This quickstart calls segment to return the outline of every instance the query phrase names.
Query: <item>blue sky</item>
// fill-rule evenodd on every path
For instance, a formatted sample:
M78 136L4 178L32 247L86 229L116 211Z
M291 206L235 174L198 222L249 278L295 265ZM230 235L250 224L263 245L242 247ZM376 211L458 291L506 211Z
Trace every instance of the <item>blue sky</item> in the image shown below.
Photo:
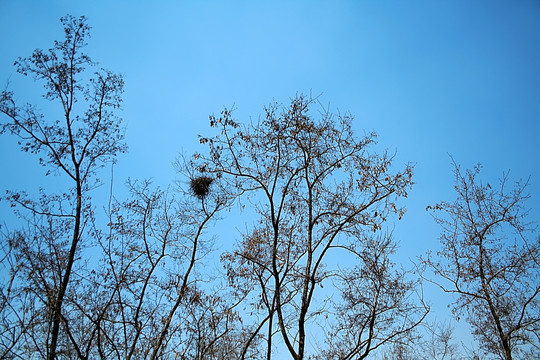
M93 28L88 53L104 67L125 74L126 82L122 115L127 125L126 139L131 150L120 158L115 170L115 183L120 184L127 178L153 178L157 184L165 185L175 178L172 163L179 152L199 151L197 135L208 131L208 115L234 104L238 121L258 117L263 106L274 99L285 103L298 92L322 94L320 101L334 111L350 111L355 117L355 130L360 135L375 129L380 135L380 147L397 150L396 163L415 162L415 186L404 205L410 209L404 219L396 224L395 235L401 243L401 255L405 260L435 246L439 230L425 211L426 205L453 198L450 154L466 168L480 161L484 166L483 178L493 183L507 169L514 179L531 177L532 221L539 218L540 172L540 1L151 1L18 1L0 0L0 31L3 40L0 55L0 84L3 88L8 80L20 99L33 101L41 89L16 75L12 63L19 56L27 56L36 48L48 48L63 35L59 19L64 14L85 15ZM14 140L5 135L0 138L0 190L28 188L30 192L42 183L44 171L33 158L20 154ZM8 209L2 206L0 214L6 218Z

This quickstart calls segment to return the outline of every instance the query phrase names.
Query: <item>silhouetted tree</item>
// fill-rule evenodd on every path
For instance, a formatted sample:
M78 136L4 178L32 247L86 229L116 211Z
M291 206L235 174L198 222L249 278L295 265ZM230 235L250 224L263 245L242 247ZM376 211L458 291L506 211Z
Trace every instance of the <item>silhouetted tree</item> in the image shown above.
M237 302L230 301L222 290L209 285L213 279L208 269L198 269L198 264L211 250L212 241L206 238L206 229L220 211L229 205L229 199L219 180L208 176L196 176L188 164L180 163L178 170L189 178L177 191L156 189L147 181L128 181L129 197L122 202L111 197L107 211L108 227L106 232L94 219L94 206L90 197L91 190L101 183L96 177L99 168L125 150L121 120L112 113L120 106L123 87L122 77L100 68L83 52L90 30L85 18L67 16L61 19L66 41L56 43L50 51L37 50L28 58L21 58L15 63L18 72L44 82L46 99L59 106L60 111L45 115L37 112L38 106L17 104L13 93L6 90L0 94L0 110L8 119L0 128L1 133L9 132L19 137L22 150L38 155L40 164L47 167L47 173L65 177L66 189L57 194L41 191L36 201L24 192L8 192L6 198L16 210L24 224L19 230L2 232L0 303L0 358L93 359L200 359L253 358L254 352L241 350L247 334L235 309Z
M49 51L37 50L28 58L21 58L15 62L17 72L43 83L45 90L44 98L57 106L61 113L41 114L37 105L18 105L11 91L2 91L0 95L0 111L9 119L0 126L0 133L9 132L17 136L22 150L38 155L40 164L48 168L47 174L61 175L72 183L60 194L47 194L43 189L38 200L32 200L25 192L9 192L7 198L12 204L25 210L19 214L28 224L21 230L5 234L4 262L10 275L2 287L4 328L1 336L4 355L9 357L17 349L25 349L26 353L50 359L82 357L82 351L73 339L71 319L77 314L77 307L65 301L73 283L81 280L81 274L77 273L82 248L87 245L87 235L92 232L93 215L89 192L97 184L96 170L125 150L121 120L112 113L120 106L124 82L120 75L101 69L83 52L90 30L84 17L67 16L61 19L65 37L64 41L57 41Z
M512 186L508 184L508 175L504 175L497 186L478 180L480 165L463 173L454 162L457 199L453 202L441 202L427 208L436 212L435 219L442 228L440 240L443 248L436 255L430 253L422 259L423 263L433 270L437 278L432 281L446 292L458 294L453 309L457 318L465 313L484 352L509 360L516 356L527 359L540 357L540 306L539 302L540 284L540 238L530 235L531 225L526 222L527 210L524 204L529 197L525 192L527 183L517 182Z
M402 171L392 172L392 157L385 153L370 152L370 148L375 142L376 134L369 134L360 140L355 137L351 128L352 116L336 116L324 111L317 120L308 111L314 99L297 96L287 108L271 103L260 121L242 126L233 119L231 110L223 110L220 117L210 116L210 125L220 132L214 137L201 137L200 142L209 145L209 156L196 155L201 173L220 178L231 193L247 198L258 218L257 223L244 234L236 249L223 255L230 283L243 303L252 307L249 318L253 320L251 333L253 337L265 332L267 360L271 358L274 335L278 333L293 359L306 358L306 345L309 334L308 324L329 314L330 303L324 296L334 284L331 279L339 277L344 285L334 287L343 290L347 299L348 286L369 287L373 284L369 277L357 277L354 271L341 271L337 263L345 267L347 262L336 260L349 258L368 274L373 274L378 270L365 268L369 264L359 261L362 251L372 248L373 232L380 230L390 214L394 213L401 217L405 210L396 206L395 199L406 195L411 184L412 168L406 165ZM407 301L400 297L409 292L409 285L398 275L389 270L382 271L377 281L385 287L379 292L370 292L368 296L382 296L380 303L373 297L377 313L385 311L381 307L397 305L392 301ZM394 327L385 325L390 340L392 332L409 331L423 316L415 311L407 325ZM390 246L377 248L383 252L380 258L383 263ZM393 295L387 290L392 284L397 286L395 299L389 300ZM368 322L376 319L362 312ZM367 353L374 348L367 346ZM403 320L397 315L396 322ZM251 347L248 342L243 349Z
M225 353L227 349L234 349L234 334L241 332L237 315L232 304L221 296L219 291L201 286L210 281L209 271L199 270L197 264L208 254L212 246L211 239L205 239L205 231L218 212L227 205L226 198L221 197L217 186L202 197L193 192L175 193L152 188L149 182L129 182L131 196L123 202L114 202L109 213L109 233L98 237L103 256L99 268L92 276L90 283L94 289L87 289L93 302L88 304L85 315L90 323L94 324L95 342L93 353L103 359L179 359L218 359L217 353ZM222 358L235 358L224 354Z
M427 332L429 336L424 338L420 345L421 346L415 346L416 354L415 358L423 360L452 360L463 359L462 355L459 351L459 347L454 342L454 330L449 324L436 324L436 323L426 327Z
M361 240L353 247L357 260L356 265L350 269L339 271L337 278L337 286L343 297L335 305L337 322L331 323L325 331L325 336L328 347L316 358L323 359L366 359L377 349L394 345L396 350L418 341L419 334L414 331L428 313L428 307L423 301L418 280L406 280L411 274L398 268L390 259L396 248L390 233ZM404 358L404 354L401 350L395 358Z

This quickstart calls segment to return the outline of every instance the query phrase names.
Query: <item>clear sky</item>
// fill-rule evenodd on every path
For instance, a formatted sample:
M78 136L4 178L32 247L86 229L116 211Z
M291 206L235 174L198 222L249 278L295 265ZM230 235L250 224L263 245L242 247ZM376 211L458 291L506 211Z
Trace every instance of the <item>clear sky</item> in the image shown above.
M159 184L166 185L176 176L171 165L179 151L190 153L199 150L197 135L208 131L208 115L235 104L239 121L258 117L264 105L273 99L285 103L298 92L322 94L320 100L334 111L349 111L354 115L357 134L373 130L380 134L380 146L397 151L396 163L416 163L414 188L404 205L410 210L395 229L403 258L413 257L436 245L439 230L425 211L426 205L453 198L450 154L466 168L479 162L484 165L483 179L493 182L507 169L514 179L531 177L530 191L533 220L539 219L540 209L540 8L539 1L253 1L75 1L71 0L25 1L0 0L0 84L3 88L8 79L21 100L34 100L40 88L28 88L29 82L21 82L12 65L17 56L29 56L34 48L50 48L54 40L63 37L59 18L66 14L85 15L93 28L88 53L104 67L124 74L126 79L123 110L120 114L126 121L129 152L121 157L115 169L115 183L122 183L127 178L152 178ZM39 187L44 172L34 159L20 155L13 139L5 134L0 140L0 190ZM7 216L4 206L0 215Z

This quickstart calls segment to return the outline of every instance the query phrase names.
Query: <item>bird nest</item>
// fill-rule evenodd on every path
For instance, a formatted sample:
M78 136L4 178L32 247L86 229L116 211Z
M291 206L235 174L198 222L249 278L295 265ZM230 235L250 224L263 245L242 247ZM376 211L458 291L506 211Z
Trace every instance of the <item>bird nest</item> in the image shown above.
M190 186L191 190L195 196L201 199L205 197L206 197L209 192L210 186L214 180L214 179L209 177L203 176L192 179L191 178Z

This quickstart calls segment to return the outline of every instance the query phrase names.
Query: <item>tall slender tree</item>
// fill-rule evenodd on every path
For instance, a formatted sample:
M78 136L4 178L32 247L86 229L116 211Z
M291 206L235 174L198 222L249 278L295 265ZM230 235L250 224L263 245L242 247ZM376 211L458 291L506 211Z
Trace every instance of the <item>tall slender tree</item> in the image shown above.
M126 150L123 140L122 122L114 113L120 106L124 83L122 76L99 68L84 52L90 29L84 17L65 16L61 20L66 38L62 41L55 41L54 46L47 51L37 49L28 58L20 58L15 63L18 73L42 83L45 89L44 98L54 104L47 108L58 110L45 115L39 112L40 106L31 104L19 105L12 91L2 91L0 95L0 110L7 120L0 126L0 132L17 135L22 151L37 155L40 164L47 168L47 173L62 176L69 184L60 194L49 194L43 189L38 200L34 200L24 192L8 192L7 199L22 209L21 214L27 221L27 226L19 231L7 234L7 247L4 254L11 262L11 276L1 291L5 302L2 310L11 312L10 319L15 325L7 329L3 336L6 341L4 352L9 354L18 342L24 342L20 346L51 360L60 356L69 357L80 352L72 338L65 302L68 290L79 277L76 272L82 249L86 244L86 236L91 231L93 219L93 207L90 201L90 192L97 182L96 173L101 166Z
M453 310L456 316L466 315L475 336L485 352L507 360L515 358L539 358L540 351L540 237L532 235L532 226L527 220L526 200L530 197L525 192L527 183L519 182L510 185L507 174L503 176L497 185L479 180L480 166L464 172L454 162L456 200L452 202L442 202L427 208L435 212L435 219L442 229L440 240L442 248L436 255L430 253L422 259L423 263L433 270L436 277L431 280L445 291L457 295Z

